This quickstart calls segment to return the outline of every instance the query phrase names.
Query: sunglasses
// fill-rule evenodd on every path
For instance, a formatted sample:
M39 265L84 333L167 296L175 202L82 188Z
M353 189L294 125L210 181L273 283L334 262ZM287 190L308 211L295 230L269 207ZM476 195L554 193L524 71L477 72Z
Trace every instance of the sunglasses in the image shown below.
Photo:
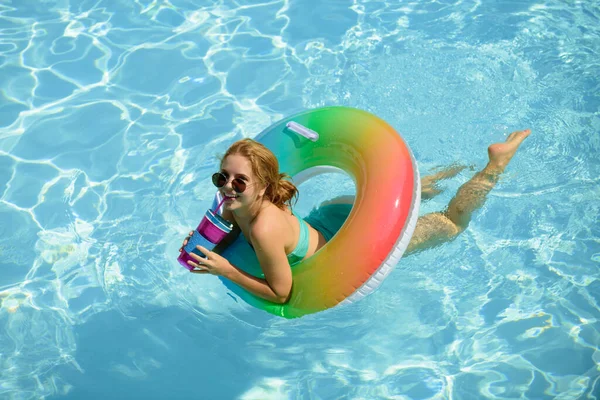
M227 184L228 180L228 176L221 172L217 172L212 175L212 182L217 188L221 188ZM245 191L247 186L246 182L240 178L234 178L231 183L233 188L236 193L241 193Z

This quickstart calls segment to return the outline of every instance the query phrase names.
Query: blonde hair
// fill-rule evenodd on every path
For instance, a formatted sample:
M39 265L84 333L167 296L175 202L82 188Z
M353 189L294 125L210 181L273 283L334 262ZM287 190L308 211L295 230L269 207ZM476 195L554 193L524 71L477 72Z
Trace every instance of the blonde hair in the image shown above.
M287 174L279 172L279 164L275 155L266 147L260 143L252 139L242 139L232 144L222 158L222 160L231 155L240 155L245 157L250 161L253 173L257 179L266 189L264 196L271 202L282 210L286 205L292 207L292 201L296 201L298 194L298 188L289 180L290 178Z

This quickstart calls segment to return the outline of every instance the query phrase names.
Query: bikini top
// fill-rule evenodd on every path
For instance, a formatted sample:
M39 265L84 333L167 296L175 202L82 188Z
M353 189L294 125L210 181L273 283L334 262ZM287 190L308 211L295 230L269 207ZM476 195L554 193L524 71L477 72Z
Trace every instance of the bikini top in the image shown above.
M296 215L295 215L299 222L300 229L298 242L296 246L287 256L288 261L291 267L292 266L298 263L305 258L309 248L309 232L307 223L302 219ZM247 241L250 246L253 250L254 248L251 243Z
M298 242L295 248L287 256L290 266L292 266L304 259L308 251L309 247L309 232L307 223L302 219L296 215L299 222L300 230Z

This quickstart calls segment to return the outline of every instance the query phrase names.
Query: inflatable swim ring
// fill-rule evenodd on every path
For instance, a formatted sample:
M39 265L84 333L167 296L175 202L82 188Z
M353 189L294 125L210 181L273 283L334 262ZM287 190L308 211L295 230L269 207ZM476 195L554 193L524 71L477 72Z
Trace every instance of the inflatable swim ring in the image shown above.
M292 267L293 285L290 300L285 304L275 304L254 296L227 279L221 279L228 288L249 304L279 316L292 318L324 310L340 304L351 303L371 293L393 269L405 251L416 225L420 200L420 179L413 155L399 134L383 120L365 111L343 107L328 107L303 112L281 120L260 133L255 139L270 149L279 160L280 170L289 174L296 186L319 173L343 171L353 177L356 189L355 202L347 219L336 235L314 255ZM242 234L222 253L231 263L253 275L263 277L256 255Z

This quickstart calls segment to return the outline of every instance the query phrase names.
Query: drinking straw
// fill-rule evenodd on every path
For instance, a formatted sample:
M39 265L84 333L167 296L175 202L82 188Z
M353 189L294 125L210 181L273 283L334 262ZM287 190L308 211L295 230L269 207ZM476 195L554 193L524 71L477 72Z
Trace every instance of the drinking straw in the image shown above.
M217 214L218 214L218 211L221 207L224 202L227 198L226 196L223 196L223 199L222 199L214 210L214 213Z

